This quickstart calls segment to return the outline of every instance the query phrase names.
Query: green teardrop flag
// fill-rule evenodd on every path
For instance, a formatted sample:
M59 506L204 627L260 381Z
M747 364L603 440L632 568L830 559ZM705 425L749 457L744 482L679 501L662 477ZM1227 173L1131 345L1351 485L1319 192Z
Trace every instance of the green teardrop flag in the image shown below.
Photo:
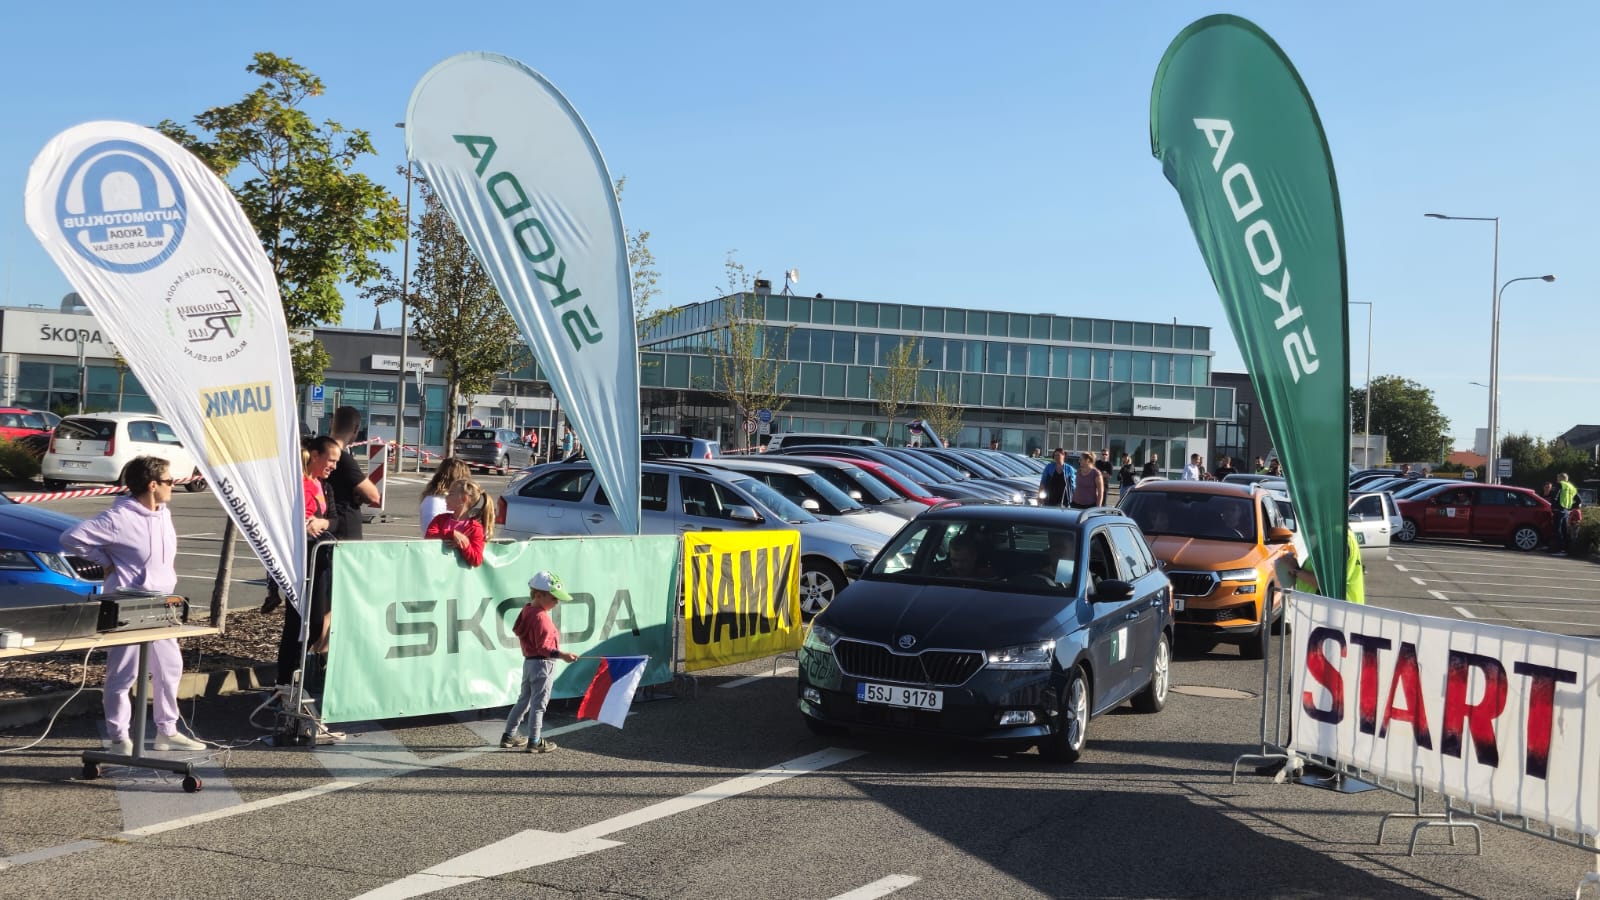
M1333 166L1318 115L1301 79L1281 49L1251 21L1219 14L1191 23L1169 46L1157 70L1151 97L1151 149L1177 190L1243 356L1286 471L1300 529L1305 533L1322 594L1344 597L1349 441L1348 416L1347 290L1341 215Z

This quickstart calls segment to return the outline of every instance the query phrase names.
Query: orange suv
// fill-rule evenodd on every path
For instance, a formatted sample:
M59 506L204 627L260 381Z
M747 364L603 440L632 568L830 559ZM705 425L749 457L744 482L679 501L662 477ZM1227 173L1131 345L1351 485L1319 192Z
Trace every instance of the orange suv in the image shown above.
M1275 579L1275 562L1280 556L1293 554L1292 531L1282 520L1268 493L1248 485L1220 482L1153 480L1143 482L1123 494L1119 506L1137 522L1172 583L1174 599L1174 619L1179 639L1208 647L1219 641L1237 642L1244 658L1259 659L1264 655L1268 627L1283 617Z

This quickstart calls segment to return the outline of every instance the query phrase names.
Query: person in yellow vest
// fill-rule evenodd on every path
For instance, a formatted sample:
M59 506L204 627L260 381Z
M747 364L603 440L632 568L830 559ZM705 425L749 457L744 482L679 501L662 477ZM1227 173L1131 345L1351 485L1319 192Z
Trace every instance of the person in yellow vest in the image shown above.
M1571 539L1571 511L1580 505L1577 488L1569 479L1568 473L1562 471L1558 477L1551 502L1552 506L1554 533L1553 547L1557 555L1566 555L1570 549Z
M1364 578L1364 566L1361 558L1360 545L1353 531L1347 528L1347 553L1345 582L1346 586L1346 601L1364 605L1365 601ZM1298 591L1321 594L1314 572L1310 568L1294 563L1292 567L1292 576L1294 580L1294 589Z

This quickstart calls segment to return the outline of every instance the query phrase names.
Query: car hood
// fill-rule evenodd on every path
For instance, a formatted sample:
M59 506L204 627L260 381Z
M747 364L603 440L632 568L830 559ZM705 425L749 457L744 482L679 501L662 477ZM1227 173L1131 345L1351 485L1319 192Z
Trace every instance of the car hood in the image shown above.
M885 537L895 534L905 523L905 518L887 512L870 509L850 510L840 515L828 517L829 521L838 522L871 531Z
M978 590L960 587L889 581L863 580L851 583L826 609L818 620L844 636L894 645L903 634L915 637L915 649L940 648L992 649L1056 637L1064 630L1061 623L1073 613L1075 601L1070 598Z
M1256 566L1270 554L1257 545L1240 541L1224 541L1175 535L1147 535L1153 554L1172 569L1205 571Z
M0 544L6 549L14 549L47 552L61 552L60 535L66 530L78 524L80 520L69 515L21 504L0 506Z
M770 527L784 527L798 529L802 538L803 552L820 552L832 558L843 560L858 558L848 549L851 544L863 544L879 550L887 541L887 537L883 534L849 524L838 518L827 518L808 523L785 523L775 519ZM823 543L843 548L836 553L822 550Z

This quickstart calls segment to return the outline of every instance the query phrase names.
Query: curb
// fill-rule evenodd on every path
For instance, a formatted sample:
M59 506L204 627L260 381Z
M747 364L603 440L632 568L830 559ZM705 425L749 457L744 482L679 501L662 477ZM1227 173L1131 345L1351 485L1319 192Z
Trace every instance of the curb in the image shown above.
M257 666L206 672L185 673L180 680L178 700L189 700L214 697L270 687L276 679L276 664L265 664ZM24 726L47 721L75 691L65 690L28 697L0 700L0 729ZM102 687L84 688L60 713L64 717L99 715L102 709L100 698Z

